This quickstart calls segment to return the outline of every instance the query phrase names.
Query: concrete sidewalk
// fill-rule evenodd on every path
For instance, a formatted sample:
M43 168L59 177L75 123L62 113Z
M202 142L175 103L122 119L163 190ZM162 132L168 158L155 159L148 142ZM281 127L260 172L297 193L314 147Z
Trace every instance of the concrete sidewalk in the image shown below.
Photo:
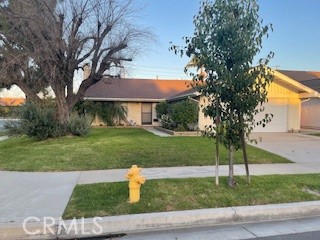
M41 218L49 216L59 220L62 215L76 184L88 184L108 182L114 182L127 181L124 177L128 169L113 169L111 170L103 170L75 172L51 173L40 173L14 172L0 171L0 177L1 181L0 186L0 223L14 222L18 222L30 216ZM179 178L206 177L212 177L215 175L214 166L196 166L192 167L144 168L141 173L149 180L154 179ZM256 175L287 174L301 174L320 173L320 163L313 163L311 164L256 164L250 165L250 175ZM234 165L235 175L245 175L245 169L243 165ZM228 166L224 165L219 167L219 176L228 176Z
M155 179L178 178L207 177L211 177L215 176L215 166L191 166L189 167L175 167L153 168L146 168L142 169L142 174L148 179ZM288 164L250 164L249 168L250 172L250 175L261 175L284 174L303 174L320 173L320 163L313 163L305 164L292 163ZM88 184L108 182L117 182L126 181L125 176L127 169L110 169L112 170L107 170L85 171L81 172L79 177L78 184ZM245 175L245 169L244 165L234 165L234 169L235 175ZM221 165L219 168L219 176L228 176L228 165Z

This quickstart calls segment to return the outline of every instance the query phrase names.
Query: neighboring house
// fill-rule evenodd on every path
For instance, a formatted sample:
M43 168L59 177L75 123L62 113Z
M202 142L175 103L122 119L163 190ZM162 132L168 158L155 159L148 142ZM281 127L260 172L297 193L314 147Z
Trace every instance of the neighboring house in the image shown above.
M100 80L99 82L93 85L86 91L84 99L92 101L104 101L119 102L127 109L127 122L131 125L151 125L155 126L159 125L159 121L156 116L156 112L155 107L157 103L164 101L169 97L175 95L188 89L189 85L192 81L184 80L166 80L134 79L126 79L128 78L115 79L109 78Z
M320 72L302 71L298 71L278 70L283 74L292 79L308 87L314 91L308 94L301 94L302 103L301 110L301 128L309 128L320 129Z
M265 114L269 113L273 114L273 120L264 128L260 125L253 130L256 132L279 132L298 131L300 130L301 114L301 102L312 96L316 96L317 92L313 89L289 77L284 72L286 71L274 70L274 82L269 86L268 93L268 102L264 106L266 110L255 117L256 121L263 119ZM190 89L186 91L171 97L168 100L172 102L181 100L191 98L199 102L199 106L206 106L206 98L202 97L196 90ZM212 124L212 119L204 116L200 108L199 115L199 120L198 127L202 130L208 125Z
M14 107L19 106L23 104L24 104L25 100L25 98L12 98L7 97L5 98L0 98L0 106L5 107Z

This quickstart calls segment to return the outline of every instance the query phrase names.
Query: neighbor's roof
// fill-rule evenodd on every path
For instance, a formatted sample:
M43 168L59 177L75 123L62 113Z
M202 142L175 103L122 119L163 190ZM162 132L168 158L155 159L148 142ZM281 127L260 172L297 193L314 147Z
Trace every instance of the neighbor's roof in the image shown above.
M0 98L0 106L19 106L23 104L24 104L25 100L24 98Z
M192 97L200 95L200 93L194 88L190 88L186 90L175 95L168 98L167 100L170 101L176 101L188 98L188 97Z
M302 71L284 70L276 70L279 72L287 76L292 79L293 79L310 88L318 92L320 92L320 72L306 71Z
M136 79L129 79L125 78L121 79L107 78L109 79L103 79L98 82L90 87L88 89L85 94L85 99L105 101L154 101L163 100L184 91L188 89L191 82L190 80L168 80Z

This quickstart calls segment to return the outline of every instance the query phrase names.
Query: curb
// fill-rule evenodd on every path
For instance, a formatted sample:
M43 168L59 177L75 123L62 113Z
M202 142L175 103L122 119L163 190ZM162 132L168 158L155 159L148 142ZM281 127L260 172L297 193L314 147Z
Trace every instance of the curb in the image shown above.
M0 226L0 239L4 239L9 240L13 239L17 240L26 239L69 239L128 234L135 232L152 231L190 227L194 227L214 225L244 223L286 219L303 217L320 216L320 201L312 201L310 202L303 202L280 204L220 208L180 211L152 213L128 215L114 216L99 218L91 218L72 220L64 220L56 221L56 224L48 231L44 231L43 222L34 222L27 225L29 231L34 232L38 231L40 234L28 235L23 231L22 224L14 223L10 223Z

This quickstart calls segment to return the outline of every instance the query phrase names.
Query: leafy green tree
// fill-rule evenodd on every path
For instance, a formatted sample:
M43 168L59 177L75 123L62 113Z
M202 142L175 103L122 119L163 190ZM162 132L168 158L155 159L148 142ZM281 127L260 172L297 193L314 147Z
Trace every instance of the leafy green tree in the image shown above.
M231 187L235 186L233 167L233 156L235 150L242 148L246 169L248 182L250 182L248 163L245 140L257 124L266 124L270 119L270 115L256 123L253 116L264 109L262 105L267 101L267 88L273 78L271 69L267 65L273 55L272 51L264 58L259 60L257 65L254 65L254 59L261 50L263 38L268 36L271 25L263 25L263 21L259 16L259 7L256 0L217 0L213 2L207 1L202 2L198 13L194 18L194 36L185 38L186 47L182 49L176 46L171 46L175 53L185 53L190 57L194 58L198 68L204 68L207 74L204 78L202 74L193 74L195 86L201 93L209 99L209 103L204 110L205 114L211 116L218 124L213 124L207 128L207 133L223 143L229 149L229 176L228 183Z

